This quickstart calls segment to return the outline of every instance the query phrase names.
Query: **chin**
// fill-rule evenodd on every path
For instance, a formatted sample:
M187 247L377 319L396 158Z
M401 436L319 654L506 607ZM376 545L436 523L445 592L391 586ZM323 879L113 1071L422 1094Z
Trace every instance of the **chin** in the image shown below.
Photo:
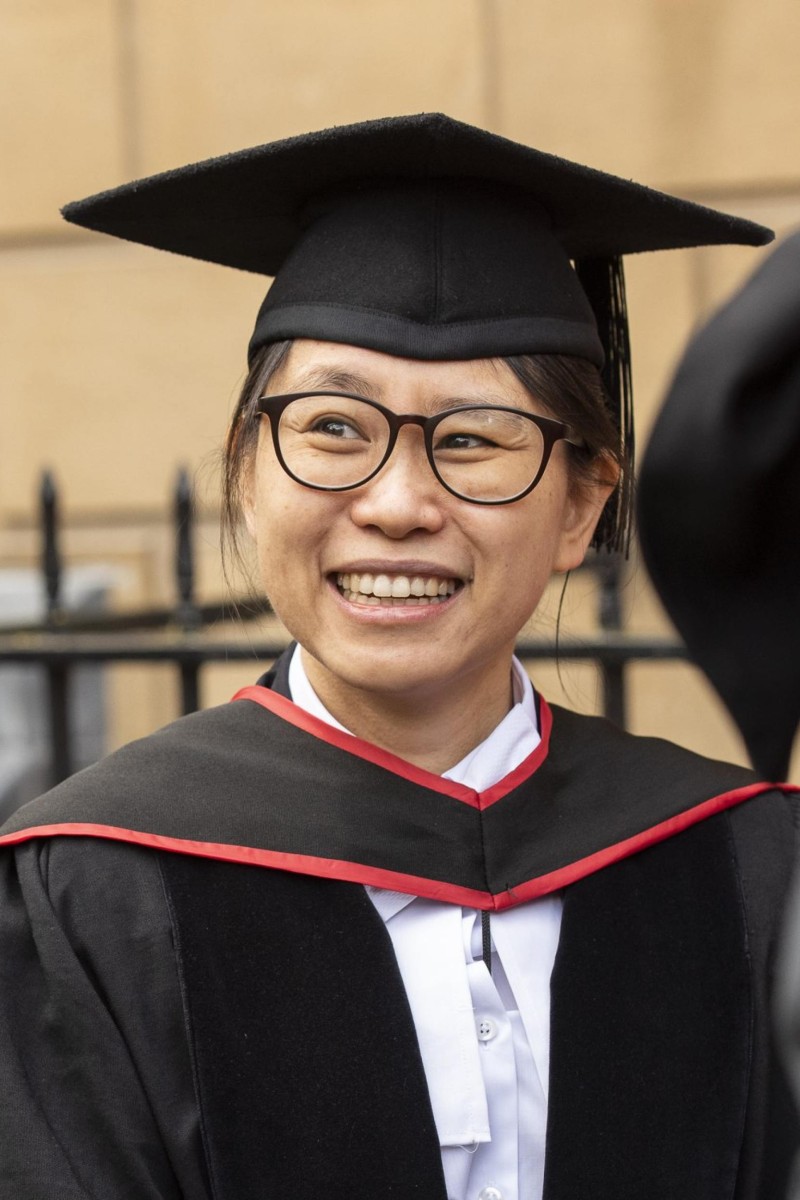
M397 647L389 647L382 653L371 647L342 647L340 654L312 654L333 682L350 689L400 698L405 694L412 694L420 699L423 692L436 691L447 685L447 681L457 672L453 664L432 660L430 652L404 653Z

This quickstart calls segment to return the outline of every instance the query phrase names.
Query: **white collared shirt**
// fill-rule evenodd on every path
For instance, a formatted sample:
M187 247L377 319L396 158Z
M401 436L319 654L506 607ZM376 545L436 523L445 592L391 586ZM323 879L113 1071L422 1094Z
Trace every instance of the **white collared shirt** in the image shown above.
M476 910L368 886L367 890L391 937L415 1026L442 1155L448 1200L542 1200L549 1069L550 981L560 931L561 899L550 896L491 915L492 974L482 960L481 916ZM516 768L536 747L540 741L532 686L519 661L513 660L514 705L493 732L442 777L485 791ZM289 667L289 685L293 702L341 731L345 728L326 711L307 679L298 646Z

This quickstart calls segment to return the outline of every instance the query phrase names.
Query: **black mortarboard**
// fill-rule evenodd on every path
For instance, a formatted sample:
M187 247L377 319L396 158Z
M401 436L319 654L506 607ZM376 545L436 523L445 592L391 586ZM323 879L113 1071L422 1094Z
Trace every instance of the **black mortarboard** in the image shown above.
M756 769L770 779L785 778L800 714L800 334L800 237L799 233L779 246L738 294L694 338L684 356L652 434L640 477L639 531L648 567L666 608L694 658L709 677L737 723Z
M363 122L271 143L140 180L64 207L65 218L89 228L193 257L277 277L259 313L249 357L265 344L296 336L341 342L417 359L457 359L543 353L575 355L601 366L623 440L630 444L630 374L621 254L717 243L763 244L772 234L763 227L546 154L436 113Z
M610 259L631 252L726 242L762 244L772 236L765 228L523 146L436 113L363 122L263 145L140 180L65 206L64 218L88 228L197 258L278 277L260 313L251 348L292 335L347 342L403 356L437 359L540 352L571 353L599 362L602 353L584 297L567 260Z

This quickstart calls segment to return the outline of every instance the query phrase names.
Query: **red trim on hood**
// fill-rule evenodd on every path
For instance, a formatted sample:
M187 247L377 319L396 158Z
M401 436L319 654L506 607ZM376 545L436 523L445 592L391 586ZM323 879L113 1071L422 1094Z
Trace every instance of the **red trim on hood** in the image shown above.
M800 793L800 787L784 784L756 783L712 798L651 828L557 870L530 880L495 896L487 892L404 873L341 860L220 843L212 843L165 836L106 825L76 822L37 826L0 836L0 845L10 846L40 837L63 836L86 836L126 842L150 848L375 886L472 908L500 911L545 895L583 879L601 869L671 837L715 814L770 790Z
M415 765L384 749L328 724L273 690L259 685L252 685L239 689L231 701L248 700L260 705L274 714L315 737L348 753L355 755L415 784L459 800L474 808L486 809L512 791L528 778L541 766L548 754L552 719L551 711L545 700L540 696L541 742L516 768L486 791L479 792Z
M495 897L495 908L501 910L535 899L588 877L604 867L632 856L642 850L659 843L722 811L735 806L767 791L800 792L800 787L789 784L755 783L711 798L648 829L554 871L529 881Z
M483 810L491 806L519 786L537 771L546 759L549 752L552 726L552 713L545 699L539 694L540 743L517 767L491 787L479 794L479 807Z
M13 845L41 837L68 836L91 837L125 842L153 849L224 861L283 870L291 872L364 884L475 908L492 908L490 893L404 873L342 860L221 843L213 843L178 838L106 825L76 822L37 826L0 837L0 845Z

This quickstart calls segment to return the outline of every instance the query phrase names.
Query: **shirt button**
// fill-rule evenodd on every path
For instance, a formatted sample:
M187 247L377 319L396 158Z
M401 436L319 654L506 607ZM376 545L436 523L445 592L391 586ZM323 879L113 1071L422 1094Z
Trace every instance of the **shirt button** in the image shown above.
M478 1195L477 1200L503 1200L501 1191L496 1186L490 1185L483 1188Z
M478 1020L476 1024L478 1040L482 1042L486 1042L491 1040L497 1035L497 1029L495 1021L490 1018L486 1017ZM496 1196L490 1195L484 1196L483 1191L478 1200L502 1200L498 1191Z

